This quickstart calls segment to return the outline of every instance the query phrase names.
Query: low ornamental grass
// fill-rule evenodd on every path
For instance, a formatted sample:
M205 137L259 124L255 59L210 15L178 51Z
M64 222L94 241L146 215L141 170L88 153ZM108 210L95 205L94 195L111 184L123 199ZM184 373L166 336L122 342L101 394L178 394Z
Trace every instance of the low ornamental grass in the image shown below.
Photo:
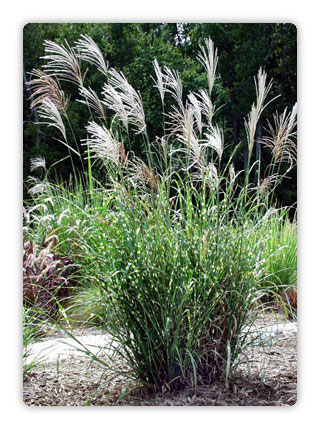
M296 105L266 123L265 135L259 141L264 150L271 151L271 162L262 175L260 160L252 161L257 125L267 104L272 82L267 82L267 74L260 69L255 80L257 98L244 121L248 152L247 169L236 172L233 163L233 153L240 148L232 148L230 156L224 153L225 145L222 127L214 121L216 108L211 101L218 61L217 51L209 38L201 48L198 58L205 69L208 81L208 90L201 89L184 97L182 84L178 72L154 62L155 73L154 84L159 91L163 114L163 137L150 141L141 96L129 83L122 73L110 68L92 39L83 35L73 47L45 41L44 70L34 72L30 85L33 92L32 103L44 123L56 129L60 136L57 140L67 147L71 160L78 156L85 167L82 172L74 171L73 181L58 184L42 157L32 161L32 169L42 169L42 180L31 178L33 185L30 189L32 201L27 210L30 221L26 234L37 242L54 237L60 252L69 252L75 265L79 292L74 294L71 314L98 322L114 339L114 351L126 361L125 369L108 368L112 374L120 373L140 382L161 389L209 383L221 378L227 380L241 362L246 359L246 347L250 341L250 329L266 295L272 294L281 285L296 286L296 229L286 216L287 209L276 209L274 191L294 165L296 152ZM67 100L62 88L65 79L79 88L79 101L88 107L87 138L80 142L72 141L74 135L68 117ZM100 95L87 86L81 64L89 62L104 75L105 82ZM130 149L130 133L141 139L142 156L138 157ZM171 100L169 110L165 113L165 99ZM96 177L97 167L102 169Z
M265 258L264 270L266 274L266 284L273 286L273 295L276 300L280 301L280 305L287 313L289 317L296 320L297 312L297 227L295 221L291 222L287 215L286 211L278 212L276 216L272 216L270 220L264 227L265 232L269 237L266 243L264 252Z
M25 239L23 246L23 294L24 304L26 307L37 308L42 311L43 318L55 317L59 313L60 303L68 297L73 281L72 276L76 268L72 263L70 258L66 253L64 256L60 255L54 247L55 236L50 236L38 247L34 241Z
M277 215L272 217L265 227L268 227L269 238L266 243L265 254L273 256L266 258L266 263L265 270L268 276L267 281L272 284L284 287L294 287L297 283L297 236L296 223L289 220L289 218L278 213Z

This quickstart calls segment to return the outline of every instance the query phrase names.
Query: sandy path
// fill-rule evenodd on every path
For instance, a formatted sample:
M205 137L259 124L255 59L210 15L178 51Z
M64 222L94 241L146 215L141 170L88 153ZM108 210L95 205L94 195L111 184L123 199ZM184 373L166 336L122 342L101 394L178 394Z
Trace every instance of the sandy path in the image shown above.
M89 334L87 333L80 335L73 334L76 340L65 334L64 333L62 338L53 338L34 343L30 348L30 355L27 362L30 361L36 357L41 360L45 360L49 362L70 358L74 356L83 356L87 348L91 352L96 354L103 349L103 353L110 353L111 337L107 334L101 333L98 331L92 333L92 327ZM267 343L282 336L291 335L297 332L297 322L280 322L269 324L267 322L259 325L253 330L252 334L260 342Z
M61 339L57 338L49 339L35 343L30 348L30 355L27 360L27 363L36 358L42 361L50 362L70 358L74 356L83 356L87 349L94 354L98 353L103 348L106 353L110 347L111 341L110 335L102 334L91 334L76 336L76 340L69 337L64 337Z

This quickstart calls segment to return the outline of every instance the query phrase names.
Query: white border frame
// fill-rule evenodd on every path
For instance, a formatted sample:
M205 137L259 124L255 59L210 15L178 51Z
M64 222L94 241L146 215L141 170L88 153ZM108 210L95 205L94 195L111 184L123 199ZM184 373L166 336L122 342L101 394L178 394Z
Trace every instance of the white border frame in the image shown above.
M120 5L113 6L110 2L90 0L87 5L74 0L56 0L50 3L38 0L27 2L13 0L7 3L1 26L1 117L2 157L1 170L1 228L2 232L1 249L1 325L3 334L1 352L1 392L2 420L5 426L21 424L23 429L68 427L87 428L95 425L120 428L163 427L211 427L216 426L240 428L301 428L309 420L312 428L319 420L317 410L319 373L318 369L319 337L317 330L317 321L319 302L319 211L319 138L316 132L319 125L319 14L315 2L299 2L299 6L291 1L271 0L264 3L257 1L226 1L221 5L213 1L164 0L155 4L151 1L122 0ZM22 31L24 25L30 22L292 22L298 27L298 71L299 139L298 210L299 234L299 368L298 403L293 407L176 407L172 409L165 407L89 407L85 410L74 407L27 407L23 404L20 359L20 345L21 320L20 315L21 253L22 151Z

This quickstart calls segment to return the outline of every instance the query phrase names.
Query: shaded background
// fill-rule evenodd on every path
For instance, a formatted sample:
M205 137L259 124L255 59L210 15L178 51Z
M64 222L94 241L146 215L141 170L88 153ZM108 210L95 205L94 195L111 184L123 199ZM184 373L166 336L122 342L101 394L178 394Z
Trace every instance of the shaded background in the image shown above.
M200 64L196 59L199 42L210 36L218 49L219 59L216 82L213 91L213 101L216 106L223 106L214 118L224 128L226 146L225 157L232 152L235 146L240 142L240 147L235 156L235 170L243 169L246 161L247 149L243 119L249 112L255 97L254 78L260 66L264 67L268 75L274 82L269 98L282 94L262 114L262 127L275 110L282 112L286 106L291 109L297 98L297 42L296 27L292 24L161 24L45 24L28 24L24 29L24 46L23 77L25 82L30 79L29 73L34 68L40 68L43 62L40 58L44 54L43 41L47 39L62 44L66 38L71 47L81 34L88 34L99 46L110 66L123 71L128 80L142 95L150 139L162 135L162 112L160 98L151 78L154 74L152 62L156 57L160 65L166 65L179 71L183 84L185 98L188 93L207 86L206 77ZM34 125L36 118L31 109L25 84L24 86L23 115L24 149L24 197L27 198L25 182L30 173L30 158L44 155L48 166L68 155L66 148L53 140L54 130ZM71 96L68 113L78 141L86 137L85 127L88 119L86 107L75 100L79 98L77 86L62 82L63 88ZM277 197L281 205L292 205L296 203L296 167L277 190ZM86 87L91 86L99 95L105 78L92 67L86 78ZM64 179L68 179L72 170L70 160L66 160L56 166L57 173ZM267 165L270 159L270 151L262 148L262 165ZM140 142L133 137L132 147L137 155L141 155Z

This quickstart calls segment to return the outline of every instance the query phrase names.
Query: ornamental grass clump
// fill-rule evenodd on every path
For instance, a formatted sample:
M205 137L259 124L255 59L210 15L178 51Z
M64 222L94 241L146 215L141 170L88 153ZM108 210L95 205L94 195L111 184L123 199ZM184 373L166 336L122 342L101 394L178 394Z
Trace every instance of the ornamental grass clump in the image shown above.
M249 221L244 230L235 222L225 223L223 219L227 212L215 212L215 206L202 198L196 191L183 196L184 189L179 189L173 210L163 190L158 200L148 204L132 194L130 199L118 197L115 203L116 212L107 229L102 228L83 243L84 251L91 254L92 260L86 269L108 296L109 319L104 327L112 334L118 345L118 350L128 363L132 372L142 381L155 386L173 388L188 384L195 386L199 383L209 383L220 377L229 377L247 343L247 330L253 322L253 311L266 290L258 287L262 280L262 256L264 241L258 240L253 245L247 241L255 228L254 223ZM193 200L197 196L199 209L195 209Z
M29 233L39 239L48 230L59 238L60 249L72 248L83 298L91 288L104 297L103 305L89 306L91 310L104 313L91 318L103 321L103 328L112 336L114 352L125 360L125 366L119 370L105 363L111 374L121 374L157 389L173 389L228 378L246 357L246 347L251 340L250 330L264 297L272 290L287 259L276 255L285 248L280 239L277 243L270 241L275 231L269 231L270 219L280 220L281 212L275 208L274 190L293 167L295 159L295 127L296 109L274 117L275 125L269 127L259 143L271 152L271 162L263 175L259 159L253 164L251 157L255 142L257 125L262 119L272 84L261 68L255 80L257 98L244 122L249 157L245 171L235 171L232 154L240 148L232 148L230 156L225 154L226 142L221 124L215 122L216 107L212 98L218 63L218 52L209 38L201 48L198 58L206 73L208 88L184 95L180 73L154 61L155 75L154 84L159 91L163 114L163 135L151 142L141 94L132 87L122 72L109 67L98 47L88 36L82 36L75 46L60 46L53 42L45 42L44 70L29 83L35 88L34 105L39 111L39 116L61 136L56 141L67 146L70 158L78 157L87 168L81 172L74 171L74 183L61 184L51 183L49 169L41 181L37 180L31 190L34 200L34 222ZM74 135L63 100L72 101L61 92L64 80L77 86L81 103L88 107L87 136L80 142L72 141ZM86 87L86 76L81 61L88 62L103 74L105 81L100 93ZM141 157L131 151L130 135L141 141ZM94 177L97 166L105 172L103 181ZM42 163L34 161L35 168Z
M55 318L59 315L60 303L64 301L70 296L71 290L76 285L75 275L76 267L73 262L71 251L69 249L59 250L59 238L57 234L53 234L51 228L45 223L50 222L55 218L48 211L46 203L46 199L44 199L42 204L33 206L29 211L24 210L23 265L23 296L24 306L38 310L43 319ZM52 202L51 198L48 199Z
M70 291L72 284L71 278L75 268L72 264L72 260L67 256L60 257L52 248L53 242L49 242L40 249L36 249L36 244L29 240L25 240L23 246L23 298L26 306L33 306L41 310L43 317L47 318L55 316L59 311L59 301L63 301L70 295Z

